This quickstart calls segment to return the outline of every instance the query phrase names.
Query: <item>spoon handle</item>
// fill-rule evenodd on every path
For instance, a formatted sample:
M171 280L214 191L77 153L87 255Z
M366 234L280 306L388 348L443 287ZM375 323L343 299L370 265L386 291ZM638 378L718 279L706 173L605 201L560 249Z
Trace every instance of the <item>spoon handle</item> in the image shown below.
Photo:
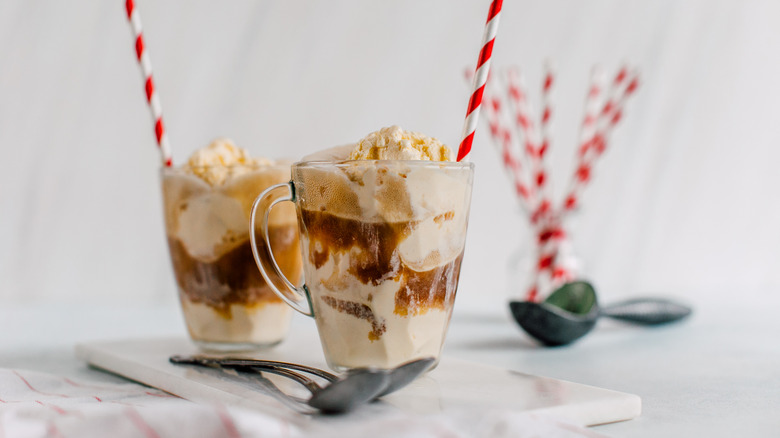
M170 362L178 364L203 365L215 364L224 367L230 367L259 366L285 368L290 370L303 372L320 377L330 382L338 381L338 376L316 368L300 364L285 362L265 360L223 357L214 357L198 355L192 356L185 356L175 355L170 357Z
M206 365L200 364L199 365L217 370L230 376L246 386L254 388L261 387L265 393L269 395L284 405L296 412L309 415L318 411L311 409L305 401L291 395L289 395L280 390L273 382L257 371L252 371L254 378L250 378L243 370L235 368L225 368L215 364Z
M237 370L248 372L262 375L263 372L266 372L283 376L295 381L303 386L313 395L322 390L322 388L317 383L297 372L280 367L274 366L248 366L246 367L236 367Z
M604 316L628 322L645 325L657 325L676 321L687 317L693 310L689 307L666 299L650 298L639 298L619 302L602 308L600 313Z

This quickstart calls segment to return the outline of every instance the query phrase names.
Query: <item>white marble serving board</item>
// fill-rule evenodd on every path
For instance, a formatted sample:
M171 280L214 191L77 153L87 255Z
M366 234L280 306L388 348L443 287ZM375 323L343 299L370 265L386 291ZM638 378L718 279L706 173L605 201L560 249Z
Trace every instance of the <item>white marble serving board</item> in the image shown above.
M466 409L499 409L532 412L566 418L584 425L594 425L633 419L641 414L641 399L636 395L503 369L450 358L444 356L437 367L405 388L374 403L368 404L347 415L377 414L402 411L418 414L430 414L462 411ZM193 344L182 338L162 338L82 343L76 347L77 356L91 365L162 390L198 403L220 403L260 410L282 416L290 421L306 421L310 416L298 413L259 386L240 382L220 371L191 366L173 365L167 359L173 354L187 355L200 353ZM319 359L305 359L306 354L285 358L284 349L273 349L261 354L243 356L296 362L327 369ZM307 394L293 383L277 376L270 377L282 390L300 396Z

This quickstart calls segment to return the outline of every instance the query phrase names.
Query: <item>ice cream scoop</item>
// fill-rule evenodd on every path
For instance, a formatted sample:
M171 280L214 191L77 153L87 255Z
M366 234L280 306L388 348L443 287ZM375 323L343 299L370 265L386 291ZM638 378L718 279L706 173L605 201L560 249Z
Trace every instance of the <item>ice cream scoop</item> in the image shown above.
M453 154L450 148L434 138L417 132L407 131L396 125L392 125L371 133L361 140L357 144L351 152L349 158L353 160L418 160L441 161L453 161Z
M527 333L547 346L559 346L568 344L580 338L593 329L599 317L604 316L623 321L643 325L657 325L681 320L691 313L690 307L669 300L658 298L637 298L619 302L605 307L599 307L594 287L583 280L565 284L556 290L543 302L539 303L523 301L510 301L510 309L516 321Z

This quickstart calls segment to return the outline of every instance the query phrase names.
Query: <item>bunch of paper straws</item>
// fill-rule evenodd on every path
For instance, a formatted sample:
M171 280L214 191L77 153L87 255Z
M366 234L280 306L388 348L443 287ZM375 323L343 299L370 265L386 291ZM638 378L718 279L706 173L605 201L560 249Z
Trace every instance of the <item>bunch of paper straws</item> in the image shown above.
M529 99L524 80L517 68L505 69L500 80L492 73L488 79L485 94L485 111L491 140L499 151L503 165L513 185L514 190L534 230L536 251L532 276L526 295L527 301L539 301L543 294L575 278L577 274L572 266L567 266L565 258L560 256L560 249L568 237L563 224L564 218L579 207L583 191L591 181L594 165L606 150L612 133L622 118L627 100L638 89L639 79L637 71L624 66L620 68L610 82L600 69L594 68L587 94L577 150L574 171L562 201L556 204L551 194L551 181L546 161L551 143L550 123L553 113L551 93L555 80L555 74L547 63L542 83L541 116L537 117Z

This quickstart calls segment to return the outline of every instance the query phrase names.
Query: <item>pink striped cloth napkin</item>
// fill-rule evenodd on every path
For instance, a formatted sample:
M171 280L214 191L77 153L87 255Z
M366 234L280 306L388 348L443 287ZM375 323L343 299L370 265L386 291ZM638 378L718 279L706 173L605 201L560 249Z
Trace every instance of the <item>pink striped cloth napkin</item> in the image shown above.
M0 438L32 437L83 438L112 436L116 438L131 437L154 438L179 437L326 437L437 437L441 438L478 437L600 437L604 436L577 425L541 416L509 412L465 412L460 415L428 415L412 416L398 412L377 419L358 416L324 417L305 417L298 423L264 413L220 405L200 405L139 384L131 383L114 384L77 381L69 378L27 370L0 369Z

